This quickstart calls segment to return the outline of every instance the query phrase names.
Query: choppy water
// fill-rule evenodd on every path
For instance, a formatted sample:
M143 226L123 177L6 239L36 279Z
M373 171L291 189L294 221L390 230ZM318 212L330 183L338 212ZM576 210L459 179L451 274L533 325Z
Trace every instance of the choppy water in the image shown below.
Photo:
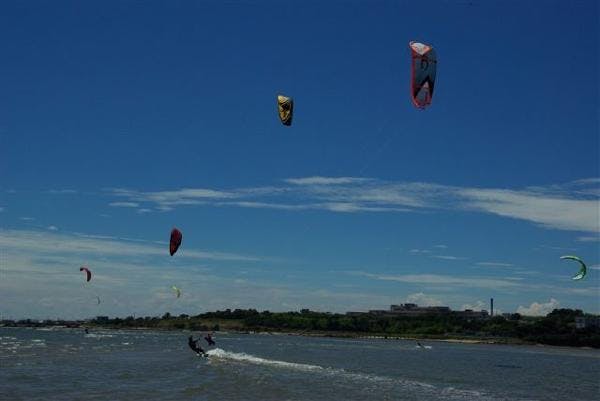
M314 400L596 400L600 399L600 351L594 350L525 346L473 345L429 342L430 349L419 348L409 341L327 339L279 335L245 335L220 333L208 358L197 357L187 346L187 332L110 331L98 330L86 335L80 330L61 330L0 328L0 400Z

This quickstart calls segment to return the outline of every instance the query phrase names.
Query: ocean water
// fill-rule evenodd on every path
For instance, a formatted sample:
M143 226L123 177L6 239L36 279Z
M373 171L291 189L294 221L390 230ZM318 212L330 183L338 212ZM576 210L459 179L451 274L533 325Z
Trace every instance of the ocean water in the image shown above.
M187 346L188 332L171 332L96 330L87 335L80 329L46 329L0 328L0 400L262 400L561 400L600 400L600 350L530 346L514 346L423 342L428 348L420 348L412 341L363 339L336 339L264 334L256 335L217 333L216 346L209 350L209 358L198 357Z

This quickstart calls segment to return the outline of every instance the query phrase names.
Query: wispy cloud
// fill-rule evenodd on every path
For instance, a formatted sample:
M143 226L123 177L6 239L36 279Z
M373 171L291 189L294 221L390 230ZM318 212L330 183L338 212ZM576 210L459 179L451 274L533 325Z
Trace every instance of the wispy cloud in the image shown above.
M449 255L431 255L430 257L439 259L448 260L464 260L468 258L464 257L460 257Z
M541 245L533 249L539 250L540 249L546 249L560 251L577 251L577 248L571 247L558 246L550 245Z
M595 178L584 179L565 184L515 189L477 188L451 186L419 182L391 182L371 178L349 177L328 177L315 176L285 179L282 185L224 190L204 188L186 188L175 190L147 192L128 189L115 189L108 191L114 196L125 200L111 204L136 204L144 209L154 208L165 212L180 206L208 205L274 209L296 211L317 209L343 213L374 212L422 212L440 210L456 210L487 213L531 222L547 228L598 233L600 229L600 203L597 188L599 181ZM437 249L446 249L439 244Z
M361 272L359 274L372 279L387 281L394 281L406 283L430 285L440 285L479 288L497 288L520 287L518 283L512 280L493 278L485 278L463 277L445 275L429 274L416 274L396 275L376 274Z
M550 302L543 303L533 302L529 307L519 306L517 309L517 313L524 315L533 316L544 316L551 312L555 309L559 307L560 302L553 298L548 301Z
M250 208L263 209L268 209L291 210L305 210L314 208L313 205L308 204L302 205L287 204L275 203L262 202L242 201L234 201L230 202L219 202L215 205L222 206L234 206Z
M478 210L502 216L530 221L554 229L596 232L600 231L600 212L598 199L586 199L556 195L539 190L535 192L530 190L519 191L490 189L461 189L456 192L464 199L463 207L472 210Z
M135 202L112 202L108 204L110 205L108 206L114 207L118 207L135 208L139 207L139 203Z
M535 281L527 280L522 277L473 276L460 276L433 274L402 274L398 275L386 274L372 273L361 271L347 271L346 274L365 277L375 280L388 281L410 284L415 284L422 288L426 288L438 290L442 289L447 292L460 291L464 288L484 289L487 290L492 289L499 291L514 293L516 291L528 291L551 292L555 294L563 294L596 297L598 296L598 289L594 287L573 288L569 287L567 288L555 285L546 284Z
M71 254L75 253L92 256L104 256L117 255L126 257L155 256L163 255L167 252L163 244L150 241L118 237L60 233L43 231L11 230L0 230L0 248L23 252L30 252L34 254L46 253L51 254ZM178 258L191 258L217 260L244 261L259 261L259 257L233 254L221 252L192 250L193 249L181 249L178 254Z
M468 310L467 309L475 311L480 311L486 309L486 303L480 300L479 300L474 303L475 304L471 303L464 304L460 307L464 310Z
M420 306L441 306L444 304L438 299L427 295L421 292L417 293L409 294L406 298L406 302L410 303L414 303Z
M74 194L78 193L78 191L73 189L50 189L52 190L48 190L47 193L52 194Z
M257 300L265 293L264 289L248 296L243 289L235 288L238 268L269 262L257 257L225 252L191 249L189 245L179 250L176 257L170 258L166 242L102 235L92 235L45 230L10 230L0 229L0 247L2 254L0 289L0 300L5 314L23 317L88 317L100 314L121 315L136 313L156 314L165 312L194 313L210 305L230 307L230 300ZM186 296L175 302L173 297L161 298L160 294L169 293L172 284L180 284ZM91 283L85 283L78 268L84 263L94 272ZM96 304L96 294L102 298L102 305Z
M582 236L577 238L577 241L582 242L600 242L600 235L596 236Z
M240 195L230 192L201 188L183 188L183 189L167 191L146 192L127 189L113 189L112 193L116 196L124 198L131 202L142 203L149 203L154 204L158 207L163 209L183 205L192 205L205 204L207 200L213 200L235 198Z
M35 218L31 217L20 217L19 219L23 221L32 222L30 221L35 221Z
M56 226L52 225L51 225L47 227L48 230L53 231L58 231L58 228Z
M367 182L373 180L368 178L346 177L332 177L312 176L314 177L294 178L285 179L284 182L297 185L334 185L351 184L362 183Z
M430 251L425 249L421 249L415 248L414 249L410 249L408 252L412 254L418 255L423 254L428 254L432 252Z
M509 263L497 262L478 262L475 264L479 266L492 267L513 267L514 265Z

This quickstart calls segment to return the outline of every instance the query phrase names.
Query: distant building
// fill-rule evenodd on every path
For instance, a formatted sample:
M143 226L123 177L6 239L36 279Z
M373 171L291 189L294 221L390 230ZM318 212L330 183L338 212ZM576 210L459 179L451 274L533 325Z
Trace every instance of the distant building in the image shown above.
M364 312L358 312L348 311L350 312L346 312L346 316L354 317L363 315L366 313Z
M454 315L460 317L470 319L486 319L491 316L489 316L488 311L484 310L479 311L475 311L468 309L467 309L463 311L457 311L453 312Z
M502 315L501 316L507 320L519 320L521 319L521 315L518 313L502 313Z
M391 305L389 313L394 315L405 316L417 316L433 314L439 315L440 314L449 314L451 311L449 307L445 306L438 306L420 307L416 304L412 303L405 303L407 304L395 305Z
M583 329L593 327L600 327L600 317L576 317L575 320L576 329Z
M389 311L387 310L369 310L369 312L367 313L374 315L385 315L389 314Z
M404 303L406 304L394 305L390 305L390 310L370 310L367 312L347 312L346 316L358 316L366 314L378 316L395 317L399 316L408 317L413 317L431 315L452 315L465 318L478 319L484 319L489 317L488 312L484 310L480 311L467 310L463 311L453 311L447 306L433 306L421 307L413 303Z

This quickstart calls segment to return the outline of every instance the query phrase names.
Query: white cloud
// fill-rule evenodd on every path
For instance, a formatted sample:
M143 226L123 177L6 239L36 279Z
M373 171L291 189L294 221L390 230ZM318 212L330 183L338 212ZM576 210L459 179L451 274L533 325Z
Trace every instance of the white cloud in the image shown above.
M430 296L428 296L421 292L418 293L410 294L406 297L406 302L410 303L414 303L420 306L440 306L443 304L440 300Z
M543 192L517 191L493 189L470 189L466 188L458 190L458 194L464 198L463 206L468 209L475 209L502 216L530 221L554 229L596 232L600 231L600 204L597 199L580 199L572 197L561 197Z
M592 178L588 178L576 180L571 183L575 185L580 185L599 184L600 186L600 177L590 177Z
M577 251L577 248L569 247L556 246L546 245L541 245L537 248L534 249L548 249L560 251Z
M409 250L409 253L414 254L428 254L431 252L428 250L418 249L417 248Z
M600 235L598 236L582 236L577 238L577 241L582 242L600 242Z
M228 192L202 188L184 188L179 190L167 191L145 192L126 189L113 189L112 192L115 196L126 198L130 201L138 203L153 203L164 210L179 205L197 205L205 204L207 200L235 198L240 196L233 192Z
M367 178L347 177L330 177L312 176L314 177L295 178L285 179L284 181L291 184L300 185L337 185L346 184L363 183L371 180Z
M464 260L468 258L448 255L431 255L430 257L439 259L448 260Z
M53 232L17 230L6 230L0 229L0 248L23 252L29 252L33 254L47 253L52 254L62 253L67 254L79 254L91 256L107 256L114 255L135 257L146 256L154 257L163 255L167 252L164 245L149 241L117 237L59 233ZM179 249L178 258L191 258L217 260L244 261L258 261L258 257L240 255L221 252L201 251L190 249Z
M139 205L139 203L135 202L112 202L108 204L110 205L109 206L114 207L118 207L137 208Z
M51 225L47 227L48 230L53 231L58 231L58 228L56 226L52 225Z
M596 264L589 266L589 269L596 270L600 270L600 264Z
M475 264L479 266L494 267L513 267L514 265L509 263L495 262L479 262Z
M318 204L316 208L328 210L336 212L345 212L347 213L360 212L407 212L411 209L401 208L379 207L365 206L358 203L346 202L332 202L330 203Z
M311 205L302 205L286 204L270 203L262 202L240 201L232 201L230 202L220 202L216 204L219 206L234 206L250 208L263 208L268 209L291 210L303 210L312 209Z
M486 309L486 303L480 300L479 300L472 304L463 304L461 307L462 310L466 310L469 309L475 311L487 310Z
M395 275L375 274L360 272L357 274L377 280L393 281L418 284L439 285L478 288L501 288L520 287L520 284L514 280L491 278L481 278L461 277L444 275L430 274L417 274Z
M545 316L551 312L555 309L559 307L560 302L553 298L552 298L546 303L542 303L534 302L528 307L519 306L516 312L522 315L535 316Z
M130 203L143 204L165 211L184 205L190 206L197 205L230 206L287 210L306 210L317 209L343 213L354 212L422 212L434 210L457 210L488 213L535 223L547 228L599 233L600 229L600 202L593 186L597 184L597 179L585 179L561 185L515 189L477 188L459 187L419 182L388 182L371 178L314 176L301 178L290 178L283 181L288 185L234 189L225 191L205 188L186 188L168 191L145 192L127 189L111 189L113 196L126 199ZM445 245L437 245L437 249L444 249Z
M434 248L443 249L447 249L448 247L447 245L439 244L438 245L434 245Z
M78 193L78 191L71 189L53 189L46 191L51 194L73 194Z
M493 276L468 277L433 274L405 274L397 275L370 273L362 271L346 271L347 274L365 277L375 280L390 281L411 284L416 284L423 288L431 289L437 291L459 291L464 288L476 288L488 290L491 289L508 293L514 294L518 291L533 291L546 293L574 295L590 297L598 297L598 289L595 287L584 287L576 288L545 284L519 277L504 277L500 278Z
M23 221L27 221L30 222L35 220L35 218L31 217L20 217L19 219Z

